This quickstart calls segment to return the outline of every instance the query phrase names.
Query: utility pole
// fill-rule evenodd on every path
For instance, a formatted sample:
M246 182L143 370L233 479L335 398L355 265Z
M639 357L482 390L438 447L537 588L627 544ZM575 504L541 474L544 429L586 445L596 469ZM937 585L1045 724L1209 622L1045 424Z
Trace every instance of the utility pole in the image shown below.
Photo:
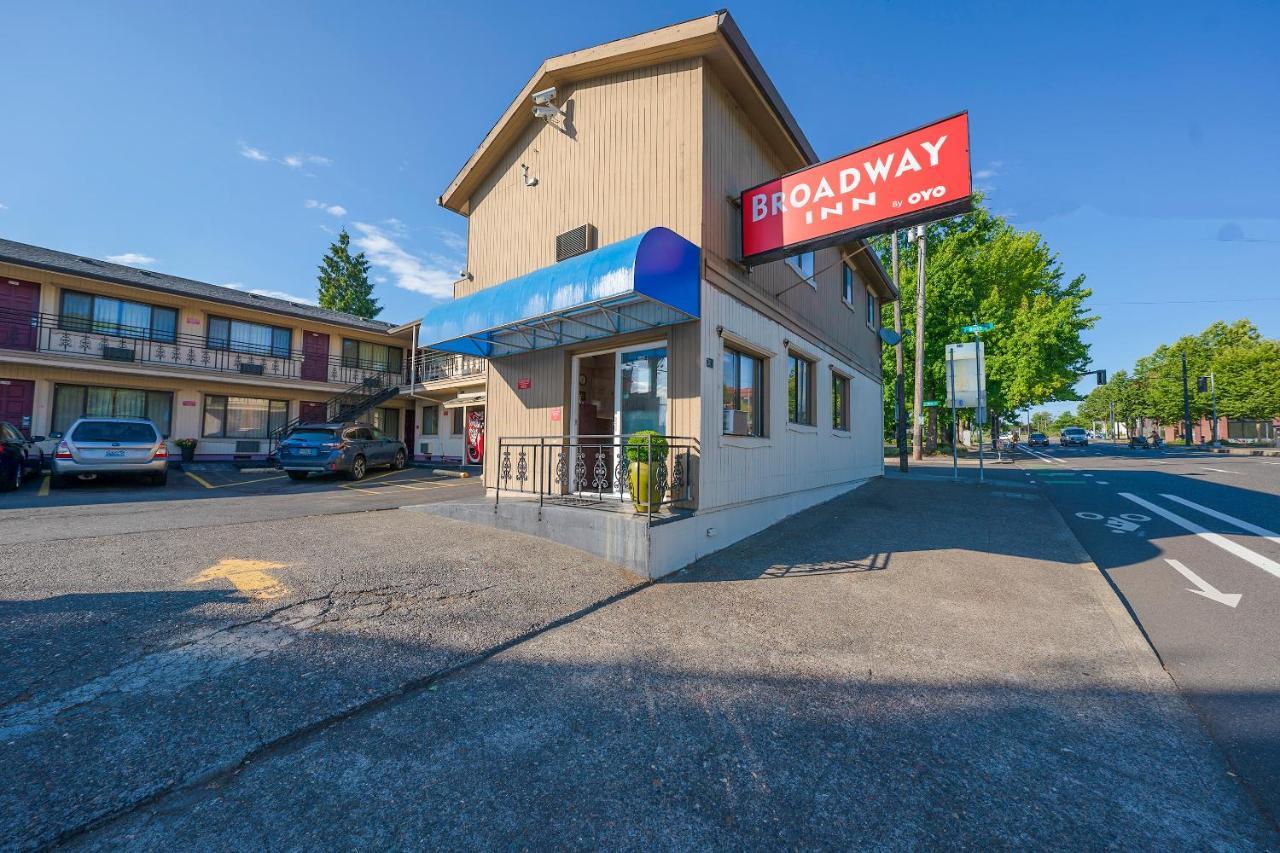
M898 336L898 341L895 347L896 373L895 386L895 394L897 415L896 420L896 441L898 449L900 471L904 473L908 472L908 460L905 399L904 348L902 341L903 332L901 310L901 300L894 300L894 320L895 332ZM895 289L899 289L899 233L895 229L892 233L892 275Z
M1212 397L1212 445L1216 450L1219 446L1218 423L1218 418L1216 404L1216 388L1214 374L1211 370L1209 377L1210 390Z
M1186 353L1184 351L1181 358L1182 378L1182 383L1184 402L1184 445L1189 447L1192 443L1191 431L1192 429L1188 382Z
M925 228L922 224L908 232L909 236L914 234L918 244L915 343L913 430L913 458L918 461L923 461L923 402L924 398L923 381L925 304L925 280L926 246Z

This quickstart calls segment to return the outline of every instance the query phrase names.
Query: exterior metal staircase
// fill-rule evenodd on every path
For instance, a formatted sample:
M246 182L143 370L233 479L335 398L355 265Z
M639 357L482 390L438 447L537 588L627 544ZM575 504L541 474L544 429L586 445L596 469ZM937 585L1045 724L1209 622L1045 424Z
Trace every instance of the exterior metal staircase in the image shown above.
M374 375L334 396L325 403L325 417L324 422L335 423L355 420L367 412L401 393L401 386L397 383L388 383L380 376ZM271 443L270 454L274 454L281 440L295 428L304 423L316 423L315 419L298 417L291 420L271 434Z

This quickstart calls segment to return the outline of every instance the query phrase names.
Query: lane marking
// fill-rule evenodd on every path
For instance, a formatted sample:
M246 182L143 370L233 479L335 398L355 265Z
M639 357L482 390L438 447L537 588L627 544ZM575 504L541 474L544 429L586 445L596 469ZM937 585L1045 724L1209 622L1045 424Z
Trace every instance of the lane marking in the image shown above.
M1101 485L1109 485L1108 481L1104 481L1098 480L1097 479L1096 484Z
M232 583L240 594L258 600L268 600L281 597L287 594L287 589L277 580L266 572L270 570L285 568L284 564L255 560L223 559L187 582L192 583L204 583L220 578L225 578Z
M51 478L51 474L45 474L40 485L37 493L37 497L48 497L50 490Z
M1223 593L1201 578L1178 560L1166 558L1165 562L1181 574L1197 588L1193 589L1186 590L1193 593L1235 609L1243 596L1240 594Z
M193 472L184 470L183 473L188 477L194 480L207 489L212 489L216 487L211 484L200 476Z
M1236 474L1240 472L1226 470L1218 468L1206 466L1201 466L1208 470L1213 471L1218 473L1229 474Z
M1121 496L1168 520L1199 537L1273 575L1280 579L1280 564L1216 533L1211 532L1194 522L1130 493L1121 492Z
M1161 496L1246 531L1267 539L1280 545L1280 533L1253 524L1178 496L1170 494L1162 494Z

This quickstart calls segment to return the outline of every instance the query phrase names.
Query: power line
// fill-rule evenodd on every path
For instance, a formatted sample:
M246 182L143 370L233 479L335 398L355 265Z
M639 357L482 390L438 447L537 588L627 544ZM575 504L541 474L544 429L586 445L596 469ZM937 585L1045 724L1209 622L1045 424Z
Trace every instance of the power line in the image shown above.
M1103 303L1089 303L1091 307L1106 307L1116 305L1167 305L1232 303L1249 302L1280 301L1280 297L1260 297L1256 298L1220 299L1185 300L1130 301Z

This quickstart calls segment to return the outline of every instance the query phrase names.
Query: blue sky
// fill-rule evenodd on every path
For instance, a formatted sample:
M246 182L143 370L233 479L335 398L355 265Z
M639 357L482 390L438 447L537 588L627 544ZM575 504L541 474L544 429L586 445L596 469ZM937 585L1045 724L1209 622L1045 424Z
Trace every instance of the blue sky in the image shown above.
M224 2L196 4L121 2L10 4L2 14L10 38L0 93L6 120L0 139L0 236L97 257L131 256L139 265L221 284L313 299L316 266L335 230L345 225L374 261L384 320L410 320L443 294L463 263L464 220L434 203L439 193L544 57L705 14L715 7L656 1L638 4ZM1220 319L1251 318L1270 336L1280 336L1280 223L1276 211L1280 182L1280 3L1033 3L743 2L729 8L821 156L832 156L962 109L971 110L974 172L994 209L1043 234L1071 274L1086 273L1101 321L1090 337L1096 366L1115 371L1164 342Z

